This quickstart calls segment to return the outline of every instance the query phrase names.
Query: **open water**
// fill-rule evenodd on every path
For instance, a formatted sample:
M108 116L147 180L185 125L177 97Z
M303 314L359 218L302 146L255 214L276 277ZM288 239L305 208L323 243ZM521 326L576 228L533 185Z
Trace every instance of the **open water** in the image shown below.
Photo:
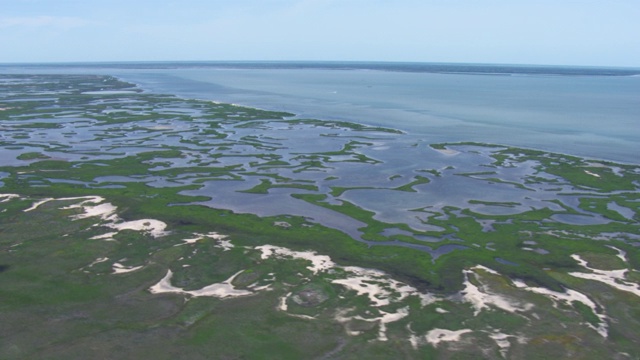
M191 98L206 99L294 113L299 117L350 121L399 129L430 143L468 141L510 145L627 163L639 163L640 155L640 69L497 65L391 63L289 62L209 62L203 63L186 62L182 63L140 63L29 65L1 65L0 72L37 72L110 74L138 84L148 91L174 94Z
M511 145L621 162L640 163L640 72L626 69L564 68L509 66L401 64L359 64L266 63L136 64L13 65L0 67L0 72L110 74L134 83L149 92L175 94L187 98L207 99L295 113L297 117L348 121L401 129L404 135L372 131L365 133L367 145L358 148L358 153L378 162L374 163L348 161L351 155L327 158L323 171L296 171L300 155L338 151L359 134L312 126L285 126L278 122L266 122L259 127L225 127L225 146L234 147L226 156L215 158L216 165L242 167L242 181L206 180L199 188L181 193L209 197L202 205L262 216L297 215L338 230L362 241L362 222L326 208L297 199L292 194L319 193L328 195L326 202L339 204L345 201L373 213L375 219L390 225L383 234L391 239L396 235L408 235L426 243L438 240L422 234L447 230L429 223L430 216L444 221L450 216L444 207L453 207L487 215L508 216L545 208L558 212L546 221L577 225L611 223L598 212L585 211L579 206L581 199L602 198L603 192L580 189L540 170L535 160L517 162L517 166L487 167L496 161L489 155L493 148L464 145L451 146L448 153L429 148L428 143L468 141ZM166 128L169 133L152 137L146 132L136 134L118 123L105 127L81 126L75 129L74 150L60 154L73 161L85 157L84 150L107 157L156 149L158 145L190 146L180 140L196 136L202 123L174 119L136 124L140 127ZM266 194L246 193L264 180L264 167L254 172L261 149L242 143L243 138L270 139L279 145L270 152L286 163L295 165L270 169L282 177L317 185L318 191L293 188L273 188ZM197 176L167 179L150 174L141 178L111 177L95 179L93 183L139 181L159 187L193 184ZM68 128L30 132L30 141L37 144L66 142ZM462 246L457 244L438 247L392 240L375 245L410 246L430 253L434 258ZM173 161L176 168L191 166L207 156L208 148L192 145L195 153ZM3 164L21 163L17 155L37 148L3 149ZM606 208L632 220L636 211L611 201ZM412 192L396 190L419 177L428 177L428 184L415 185ZM493 221L478 219L486 232L491 230ZM340 195L331 195L331 188L351 188ZM391 226L403 223L417 234ZM215 139L197 139L215 147ZM612 172L622 172L622 167L611 167ZM567 206L576 213L566 214ZM50 148L48 155L57 157ZM437 170L437 175L424 170Z

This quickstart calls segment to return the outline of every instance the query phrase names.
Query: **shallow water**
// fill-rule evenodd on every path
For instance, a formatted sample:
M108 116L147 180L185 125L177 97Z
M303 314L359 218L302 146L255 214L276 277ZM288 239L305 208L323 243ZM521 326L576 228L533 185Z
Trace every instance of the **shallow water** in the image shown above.
M301 117L343 120L397 128L430 142L457 141L472 141L512 145L623 162L636 163L640 140L640 78L587 76L566 77L543 75L515 76L455 74L411 73L347 70L341 71L331 70L243 69L223 70L207 69L178 69L141 73L122 73L123 78L142 84L143 88L159 92L168 92L190 97L218 100L269 109L293 112Z
M387 118L379 124L397 127L410 132L404 134L374 130L360 131L330 123L273 121L250 122L218 121L212 134L211 121L201 116L208 112L182 99L160 100L137 94L109 97L114 113L136 111L143 105L157 120L143 120L126 123L108 123L95 114L83 113L87 118L64 118L60 128L31 130L18 128L19 121L6 122L7 131L0 133L0 139L17 146L2 149L4 165L24 165L30 161L15 159L22 153L40 151L53 158L75 161L89 158L94 162L157 150L178 149L177 154L149 161L152 173L139 176L97 177L85 186L112 186L128 182L143 182L153 187L203 185L196 190L183 191L185 195L204 196L211 199L198 204L261 216L296 215L343 232L358 240L363 240L364 223L346 215L291 196L298 194L323 195L327 204L338 205L349 203L374 214L374 219L390 226L380 234L390 240L368 244L414 247L436 256L461 247L448 244L435 250L425 244L438 239L425 236L424 232L445 232L443 225L430 223L429 219L447 220L449 216L462 217L462 211L491 216L517 215L532 210L549 209L560 213L546 220L575 225L603 224L609 222L600 215L580 210L580 198L600 192L574 188L569 182L541 170L541 161L508 155L501 166L493 156L500 146L452 145L445 150L432 148L430 144L453 134L463 140L478 141L482 134L508 136L522 121L499 125L507 130L473 133L468 130L481 123L475 120L462 121L430 114L430 122L395 122L397 118ZM530 103L517 91L501 105L495 103L524 81L541 87L540 82L548 81L564 92L581 82L628 81L627 77L576 77L559 79L541 76L517 78L515 84L506 80L512 77L349 71L342 71L343 85L351 91L345 100L323 108L329 112L341 108L353 116L377 107L384 116L386 107L401 107L410 113L420 95L428 96L422 106L444 106L433 99L449 94L450 105L463 100L453 97L454 92L477 106L493 107L492 120L498 123L504 107L516 107L525 112L533 104L559 104L548 94L537 94ZM109 69L124 77L139 78L144 88L198 98L218 98L219 94L257 94L254 90L234 90L208 82L215 78L228 82L239 76L238 86L260 87L260 96L277 82L277 91L287 95L298 87L299 92L290 95L305 98L299 103L321 105L337 93L314 91L315 86L327 90L335 85L337 70L300 70L280 83L277 77L295 70L242 70L224 71L208 69L148 70ZM361 94L354 90L364 75L388 85L384 90L367 88ZM630 90L619 97L611 90L611 105L619 111ZM394 235L409 235L422 244L415 245L392 240ZM266 182L276 185L264 193L246 192ZM609 207L629 219L634 216L624 207ZM484 95L466 87L481 87L493 82ZM493 223L481 223L483 231L491 231ZM552 132L568 124L551 123ZM564 205L584 215L567 214ZM406 232L398 232L397 224L407 224ZM188 78L200 73L203 82ZM588 93L604 94L599 90L586 89ZM189 114L194 117L180 118L175 114ZM422 83L431 78L437 79L434 84ZM47 182L69 181L57 180L52 175ZM514 136L513 143L527 138ZM219 93L206 93L213 86ZM31 185L40 186L44 184L32 180ZM91 105L101 100L96 94ZM566 119L571 119L572 110L568 110ZM257 76L261 81L247 83ZM620 177L627 170L619 167ZM563 95L575 100L577 95ZM464 111L453 106L451 111ZM40 121L36 118L20 122Z
M627 163L638 163L637 155L640 151L640 69L612 69L453 64L321 63L133 63L129 64L0 65L0 72L17 73L73 73L114 75L137 84L147 91L175 94L189 98L207 99L295 113L300 117L349 121L398 128L430 143L468 141L504 144Z

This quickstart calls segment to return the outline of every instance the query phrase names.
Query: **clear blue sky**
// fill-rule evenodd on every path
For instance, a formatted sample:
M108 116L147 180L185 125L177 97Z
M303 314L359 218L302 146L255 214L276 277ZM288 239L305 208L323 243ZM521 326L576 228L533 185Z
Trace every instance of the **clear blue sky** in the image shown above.
M0 62L214 60L351 60L545 64L640 67L640 0L296 0L0 0Z

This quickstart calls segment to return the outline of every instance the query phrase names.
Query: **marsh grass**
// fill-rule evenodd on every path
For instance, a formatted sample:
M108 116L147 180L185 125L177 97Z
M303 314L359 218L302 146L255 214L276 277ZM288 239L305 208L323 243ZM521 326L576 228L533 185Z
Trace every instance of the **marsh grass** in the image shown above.
M551 200L548 207L534 208L512 215L489 215L446 204L439 208L417 207L414 212L428 215L422 223L439 227L443 231L418 231L403 223L389 223L376 219L374 212L339 198L354 189L384 189L376 186L336 186L342 175L331 173L337 161L380 166L380 162L361 153L379 133L402 135L398 130L341 122L292 118L292 114L145 93L112 77L40 75L14 76L33 85L3 85L0 100L0 120L8 122L2 149L23 150L36 132L64 130L73 142L72 123L56 123L56 119L77 115L78 132L86 126L102 130L94 136L111 145L79 150L68 144L39 143L41 150L17 152L18 165L1 167L2 193L15 193L21 197L0 202L0 358L80 358L91 348L96 357L219 358L430 358L478 358L481 349L487 358L501 358L499 347L488 335L494 330L528 338L524 344L510 338L509 357L608 358L623 351L636 356L640 327L637 297L596 282L570 276L569 272L585 270L570 256L579 253L594 269L629 269L628 280L639 282L640 253L637 249L640 174L635 166L601 162L597 165L577 157L495 145L468 143L429 145L434 149L488 154L491 171L456 174L471 179L528 191L541 185L577 196L576 205ZM242 181L251 177L261 181L245 193L264 194L275 188L289 188L293 198L365 223L361 240L298 215L263 217L200 205L210 197L186 195L210 181ZM337 265L383 270L389 277L441 298L423 308L416 296L382 308L372 307L369 299L330 282L340 274L339 270L313 275L304 259L261 258L255 247L266 244L330 256ZM121 231L110 241L90 239L112 230L96 217L70 220L82 210L61 208L74 202L51 201L24 213L36 200L80 196L101 196L117 207L120 220L156 219L167 223L168 234L158 237L132 230ZM288 154L275 138L256 135L233 137L235 130L268 128L273 123L354 133L335 151ZM536 313L513 314L491 307L474 317L474 308L459 299L464 279L462 270L483 264L501 275L481 274L477 284L498 294L534 304ZM147 290L163 278L169 269L175 273L171 284L189 291L223 281L242 270L232 284L240 290L271 283L269 290L231 300L175 294L152 294ZM560 292L573 288L593 298L611 319L609 337L604 339L584 323L596 326L600 319L583 303L553 305L548 298L513 287L512 280ZM410 315L387 325L388 342L378 341L379 323L355 319L348 325L361 336L346 336L345 325L336 320L337 311L346 309L364 318L408 307ZM390 174L391 190L416 193L441 177L452 176L452 168L425 170L406 175ZM458 343L443 343L437 347L423 343L415 350L408 340L410 335L423 336L431 329L474 329ZM413 245L425 245L418 234L442 239L429 245L434 250L450 244L465 247L436 257L418 249L375 244L394 240ZM592 225L572 225L553 220L553 214L599 214L612 222ZM538 164L521 182L500 180L499 170L527 163ZM228 236L235 248L226 251L212 238L185 245L183 240L214 231ZM468 199L468 204L515 208L521 202ZM199 129L193 137L183 136L168 125L181 123ZM129 273L113 274L114 262L143 268ZM289 312L277 310L281 298L290 292L300 301L287 300ZM612 202L633 212L630 219L607 205ZM308 180L307 174L326 171L323 180ZM94 95L86 92L122 90L130 93ZM398 229L406 233L383 237L384 229ZM482 231L484 220L493 221L493 232ZM153 185L152 177L166 180L171 186ZM626 264L609 245L626 252ZM546 254L524 250L531 247L545 249ZM291 225L286 230L273 224L283 221ZM122 140L135 133L139 137L130 142ZM315 316L313 321L291 315ZM398 187L398 179L411 179ZM118 177L130 180L96 180ZM37 95L52 90L56 95Z

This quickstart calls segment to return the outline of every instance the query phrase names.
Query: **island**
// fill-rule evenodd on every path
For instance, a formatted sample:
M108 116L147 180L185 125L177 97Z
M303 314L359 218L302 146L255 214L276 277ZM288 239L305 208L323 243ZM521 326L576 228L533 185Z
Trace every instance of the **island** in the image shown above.
M545 358L630 359L640 357L640 166L495 144L473 143L433 143L427 138L417 140L398 130L355 123L301 118L293 114L147 92L115 77L102 75L36 75L2 74L0 80L0 358L137 358L419 359L486 358Z

